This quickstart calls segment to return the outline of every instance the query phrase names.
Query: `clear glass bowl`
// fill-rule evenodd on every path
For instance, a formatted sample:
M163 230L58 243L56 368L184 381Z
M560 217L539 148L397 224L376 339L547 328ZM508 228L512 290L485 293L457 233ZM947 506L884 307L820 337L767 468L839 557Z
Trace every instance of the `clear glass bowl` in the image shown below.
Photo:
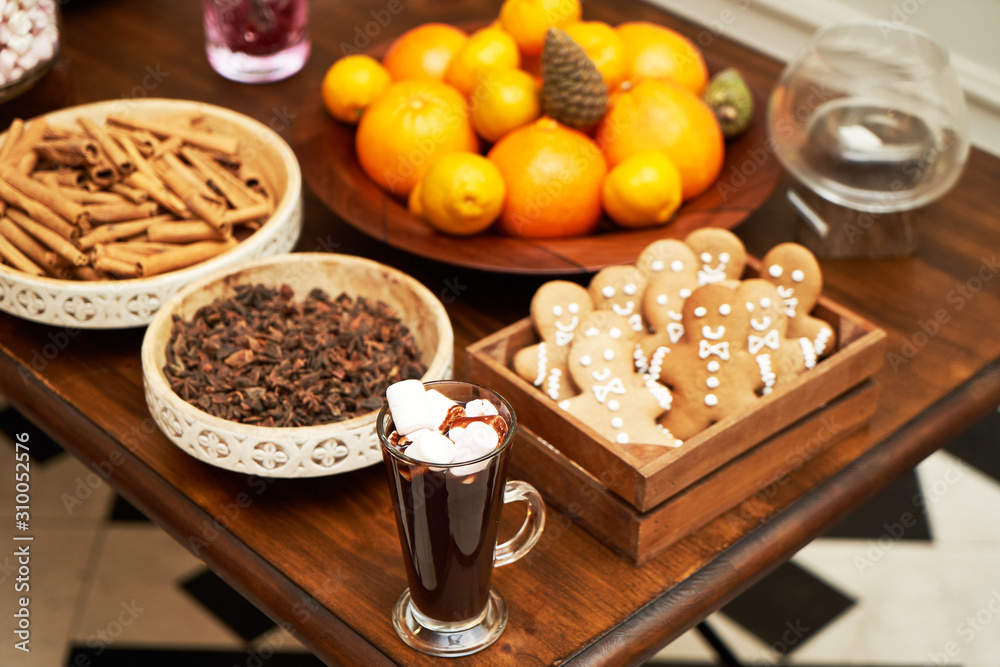
M0 9L0 103L9 100L27 91L53 67L60 54L60 12L58 3L53 0L8 0Z

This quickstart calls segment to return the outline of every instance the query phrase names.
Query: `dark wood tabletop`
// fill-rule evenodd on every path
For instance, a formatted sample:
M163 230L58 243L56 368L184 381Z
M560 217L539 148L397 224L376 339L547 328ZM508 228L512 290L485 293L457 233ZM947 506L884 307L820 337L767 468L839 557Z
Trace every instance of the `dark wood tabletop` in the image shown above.
M888 332L886 363L878 374L880 401L870 425L639 568L633 568L555 510L532 559L496 571L494 583L509 604L510 622L499 642L481 654L454 660L459 665L636 665L729 600L1000 403L1000 266L1000 161L974 149L958 187L919 214L923 241L915 258L869 261L823 261L826 294ZM420 665L435 662L410 650L396 637L388 617L405 579L383 471L377 466L347 474L311 480L266 480L216 469L191 458L159 433L144 404L139 351L143 330L85 331L54 328L0 313L0 390L30 419L103 476L138 507L330 665ZM57 67L30 92L0 107L1 123L94 100L151 96L196 99L235 109L271 125L295 146L296 123L315 98L324 71L386 2L311 2L313 51L305 70L287 81L265 85L233 84L212 72L204 55L199 3L128 2L124 0L75 0L64 5L63 52ZM546 277L494 274L423 259L369 238L333 215L307 185L304 192L306 222L298 250L341 252L369 257L409 272L442 298L456 332L456 376L466 374L465 346L527 315L529 298ZM781 64L638 2L585 2L586 18L615 22L644 18L671 25L700 40L709 58L742 66L757 89L770 90ZM379 32L387 38L426 21L484 22L496 15L499 2L409 0ZM795 216L779 190L736 231L755 256L794 236Z

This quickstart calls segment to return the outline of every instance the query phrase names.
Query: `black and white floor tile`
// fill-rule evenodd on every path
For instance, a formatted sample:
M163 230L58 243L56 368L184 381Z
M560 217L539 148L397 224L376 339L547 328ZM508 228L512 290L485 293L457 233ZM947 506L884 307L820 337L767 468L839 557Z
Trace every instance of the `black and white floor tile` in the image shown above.
M934 455L706 621L706 632L689 631L647 663L672 667L791 665L806 667L911 667L937 665L953 667L995 667L1000 664L1000 519L1000 413L995 413ZM99 667L179 665L202 667L266 664L270 667L319 667L319 661L103 482L0 400L0 457L13 461L11 435L29 433L32 459L31 653L18 652L10 638L0 643L0 665L24 666L90 665ZM11 619L17 603L12 591L17 565L0 554L0 618ZM13 526L14 476L0 478L0 521ZM706 639L711 635L722 643L724 656Z

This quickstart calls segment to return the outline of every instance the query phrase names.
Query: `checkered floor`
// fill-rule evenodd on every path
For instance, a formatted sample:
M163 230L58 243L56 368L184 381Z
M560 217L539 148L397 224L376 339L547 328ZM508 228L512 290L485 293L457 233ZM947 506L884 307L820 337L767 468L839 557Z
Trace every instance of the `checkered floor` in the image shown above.
M718 665L889 666L947 665L957 667L996 667L1000 660L1000 520L1000 415L996 414L973 426L964 436L933 456L707 621L707 633L688 632L648 663L676 667ZM14 411L0 404L0 457L13 462L13 434L29 433L32 459L32 632L29 655L15 649L8 628L0 645L0 665L53 666L57 665L228 667L238 664L266 664L270 667L315 667L321 663L103 482ZM13 525L14 476L6 473L0 481L0 518ZM16 599L5 592L0 601L0 624L12 622ZM0 581L11 587L16 570L0 555ZM706 637L722 643L721 654Z

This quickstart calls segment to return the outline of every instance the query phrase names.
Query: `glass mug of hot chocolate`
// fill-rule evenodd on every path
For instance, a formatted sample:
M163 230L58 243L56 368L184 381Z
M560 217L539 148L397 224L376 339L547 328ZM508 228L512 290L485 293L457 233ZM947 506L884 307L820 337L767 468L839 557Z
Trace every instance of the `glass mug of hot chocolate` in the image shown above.
M387 402L377 417L376 428L381 446L400 538L408 586L394 606L391 619L398 634L410 646L425 653L440 656L461 656L476 652L494 643L506 626L507 612L503 598L490 586L493 568L517 561L535 545L544 527L545 513L542 496L528 483L507 480L507 468L517 420L509 403L496 392L474 384L456 381L422 382L409 380L391 385L386 392ZM502 505L516 501L527 502L526 518L515 536L501 545L496 543Z

